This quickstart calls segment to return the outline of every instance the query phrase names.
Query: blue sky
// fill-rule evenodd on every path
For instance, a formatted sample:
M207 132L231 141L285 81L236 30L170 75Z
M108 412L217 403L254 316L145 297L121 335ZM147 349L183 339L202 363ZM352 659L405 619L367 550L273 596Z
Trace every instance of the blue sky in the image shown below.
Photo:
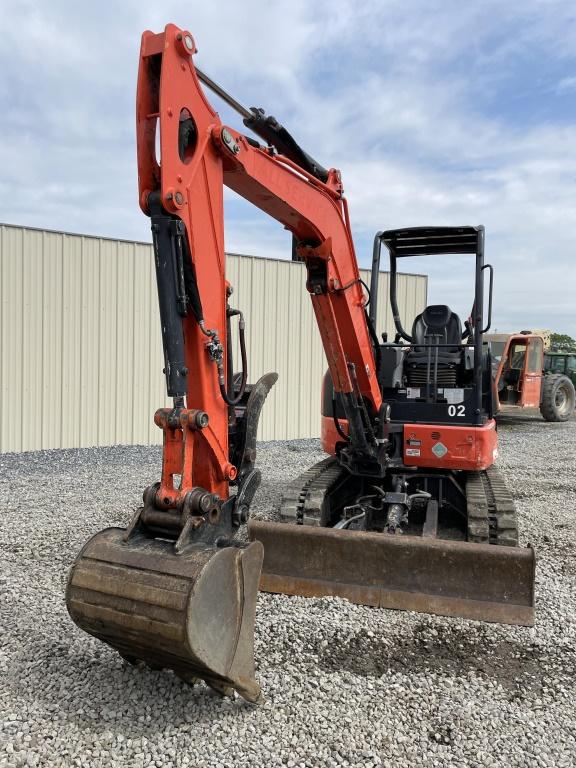
M6 4L0 20L1 38L0 221L109 236L149 240L149 223L137 206L134 107L140 33L147 28L159 32L168 21L190 29L199 47L198 63L244 104L261 106L281 120L319 161L342 171L360 263L368 265L373 234L377 229L425 224L485 224L487 232L487 256L496 269L495 326L502 330L535 327L576 333L576 4L571 0L387 0L356 2L323 0L186 2L24 2ZM226 197L228 250L289 258L290 240L285 231L230 193ZM460 258L439 261L419 260L410 267L430 275L430 300L449 304L465 316L471 301L470 269ZM239 118L222 108L223 120L240 126Z

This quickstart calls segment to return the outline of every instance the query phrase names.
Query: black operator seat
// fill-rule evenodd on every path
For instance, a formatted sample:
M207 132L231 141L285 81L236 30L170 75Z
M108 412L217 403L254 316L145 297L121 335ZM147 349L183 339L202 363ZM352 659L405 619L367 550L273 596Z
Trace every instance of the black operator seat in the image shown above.
M408 354L406 360L408 367L413 369L428 365L429 359L434 366L435 359L439 368L447 368L455 369L461 360L462 326L459 317L445 305L431 305L415 318L412 329L412 349ZM428 348L438 346L438 349L432 351Z
M425 345L455 345L451 348L444 347L441 352L458 352L462 336L462 327L459 317L445 305L431 305L426 307L424 311L415 318L412 329L413 346Z

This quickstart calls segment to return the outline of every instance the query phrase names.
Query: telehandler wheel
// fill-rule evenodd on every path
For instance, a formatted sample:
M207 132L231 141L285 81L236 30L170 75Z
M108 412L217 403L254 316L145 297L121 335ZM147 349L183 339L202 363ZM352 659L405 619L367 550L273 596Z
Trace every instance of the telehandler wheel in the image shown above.
M542 393L540 409L542 416L546 421L555 422L560 422L567 421L574 413L576 402L576 394L574 385L568 377L561 374L544 376L542 386Z

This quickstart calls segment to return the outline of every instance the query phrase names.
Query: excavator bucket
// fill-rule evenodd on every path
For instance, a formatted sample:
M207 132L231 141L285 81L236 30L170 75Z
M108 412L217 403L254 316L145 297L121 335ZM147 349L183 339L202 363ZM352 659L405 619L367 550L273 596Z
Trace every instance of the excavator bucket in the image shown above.
M396 536L378 533L255 520L249 523L249 538L264 545L264 563L260 586L262 591L309 597L338 596L359 604L480 620L531 626L534 622L534 593L535 559L533 549L404 535Z
M260 687L254 676L253 636L256 602L264 548L258 542L243 546L191 546L177 554L173 542L141 535L127 536L124 529L109 528L95 535L83 548L71 569L66 594L67 608L74 622L81 628L116 649L130 663L141 661L156 669L169 668L190 684L202 679L212 688L225 695L231 695L234 689L249 702L257 703L260 698Z

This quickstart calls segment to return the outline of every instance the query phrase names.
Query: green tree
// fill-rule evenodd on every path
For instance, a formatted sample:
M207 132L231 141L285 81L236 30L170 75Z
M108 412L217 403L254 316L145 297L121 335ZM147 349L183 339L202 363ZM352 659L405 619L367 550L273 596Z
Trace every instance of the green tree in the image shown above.
M576 340L566 334L552 333L550 338L551 340L551 351L559 351L576 352Z

